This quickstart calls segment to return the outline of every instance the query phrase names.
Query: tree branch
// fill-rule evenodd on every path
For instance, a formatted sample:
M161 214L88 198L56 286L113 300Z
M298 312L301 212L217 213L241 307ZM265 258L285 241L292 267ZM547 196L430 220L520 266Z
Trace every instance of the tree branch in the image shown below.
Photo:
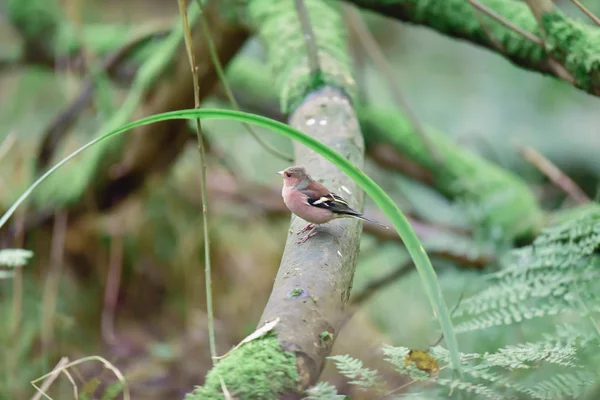
M494 50L515 64L528 69L564 79L572 76L574 86L596 96L600 95L600 61L594 57L600 52L600 37L597 33L599 28L577 22L567 17L554 7L551 12L545 12L542 26L551 40L547 40L548 45L546 50L524 38L520 34L497 23L489 24L495 39L503 45L504 52L499 52L496 46L479 22L471 4L465 0L447 0L434 2L410 0L346 0L359 6L405 22L429 27L448 36L461 39ZM526 4L516 0L482 0L478 2L521 29L537 36L542 36L535 17L530 13ZM564 66L565 72L556 67L557 63Z
M272 73L279 88L283 110L293 110L289 120L289 124L333 148L359 168L363 166L364 144L358 122L347 93L354 91L343 23L338 4L319 1L305 1L306 10L312 24L322 68L321 86L316 86L308 66L303 32L299 23L293 2L273 2L269 0L253 0L248 3L248 14L267 45ZM318 379L342 322L342 311L348 300L359 249L361 222L356 220L337 220L320 227L317 235L302 244L298 244L298 236L291 233L288 238L274 286L258 326L279 318L279 322L274 329L284 354L292 355L294 369L297 373L294 384L279 389L270 397L301 398L304 390ZM332 164L305 146L294 144L296 163L304 165L314 178L333 190L345 194L354 209L362 210L363 193L359 186ZM220 361L207 377L205 386L194 391L193 399L209 398L216 391L221 391L218 376L222 377L231 393L247 398L268 397L265 393L252 392L253 388L245 388L242 372L233 373L234 364L240 362L236 354L245 350L243 346ZM252 373L255 387L259 387L274 374L287 376L290 367L289 358L279 365L266 365L260 361L264 353L257 352L243 360L245 364L254 366ZM307 224L298 218L292 218L291 229L296 233ZM265 346L272 350L271 338L255 340L254 346ZM271 394L275 385L268 385Z
M98 175L103 178L95 183L94 190L97 205L102 209L114 206L140 187L147 175L167 167L177 156L183 148L189 137L190 133L185 120L174 120L161 123L147 125L136 129L127 146L120 164L111 166L112 173L105 172ZM144 111L148 115L181 109L192 108L194 104L194 91L189 79L189 62L183 45L175 56L176 62L172 73L162 79L154 90L152 101ZM235 55L245 42L249 33L239 26L223 18L217 7L211 6L203 10L207 21L214 35L214 45L220 60L225 64ZM208 44L202 37L201 29L194 29L193 34L194 51L196 59L199 60L196 71L200 87L204 88L200 96L200 100L207 96L218 81L215 68L211 61Z

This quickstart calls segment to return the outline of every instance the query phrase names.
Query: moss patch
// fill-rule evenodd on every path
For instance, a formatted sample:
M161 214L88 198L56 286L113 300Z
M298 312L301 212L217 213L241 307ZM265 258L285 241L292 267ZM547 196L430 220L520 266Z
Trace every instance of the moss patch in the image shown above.
M258 30L262 39L268 47L270 68L274 75L275 85L280 91L281 108L283 112L291 112L310 93L325 85L335 87L352 97L356 90L352 76L350 58L347 50L346 31L339 3L316 0L305 0L305 4L314 33L321 70L319 76L311 76L304 37L293 1L252 0L248 4L248 13L253 24Z
M296 389L299 379L296 367L296 359L294 354L283 350L277 338L271 334L246 344L231 352L229 356L221 361L207 374L204 386L200 386L186 396L185 400L202 400L225 399L222 392L220 378L222 378L230 394L239 400L254 399L274 400L279 398L281 394L287 391Z
M600 28L576 22L569 19L561 12L555 8L552 12L546 13L542 16L542 21L546 34L546 41L548 49L555 58L564 65L567 70L575 77L576 85L588 91L600 91Z

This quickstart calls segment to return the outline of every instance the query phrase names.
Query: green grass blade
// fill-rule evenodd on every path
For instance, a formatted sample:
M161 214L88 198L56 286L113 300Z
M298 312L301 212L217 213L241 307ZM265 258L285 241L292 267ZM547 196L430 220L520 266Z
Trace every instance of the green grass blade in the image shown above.
M317 140L285 124L268 118L253 114L230 110L206 109L193 109L189 110L181 110L154 115L132 122L99 137L86 144L62 160L45 173L29 187L0 219L0 229L17 208L32 192L38 185L59 168L73 158L90 147L103 140L137 127L157 122L176 119L230 119L263 127L303 144L333 163L355 181L379 207L391 221L404 243L416 266L435 316L439 321L450 355L452 368L459 373L460 361L457 342L449 312L442 294L437 276L425 251L405 216L388 195L373 180L335 151Z

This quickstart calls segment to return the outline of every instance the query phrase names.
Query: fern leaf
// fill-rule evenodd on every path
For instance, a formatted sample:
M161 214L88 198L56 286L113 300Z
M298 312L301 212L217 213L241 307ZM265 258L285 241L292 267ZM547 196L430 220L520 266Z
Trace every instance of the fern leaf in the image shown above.
M315 386L310 388L306 390L307 396L301 400L343 400L347 397L344 395L339 395L335 387L326 382L318 382Z
M506 400L507 397L496 392L486 386L487 385L473 383L460 380L442 379L437 379L436 382L439 385L443 386L448 387L453 390L459 390L481 396L480 398L484 398L496 400Z
M21 249L2 249L0 252L0 265L14 268L15 267L20 267L26 265L29 259L33 256L33 252L29 250Z
M363 367L363 362L348 355L329 356L328 358L334 360L337 368L341 374L350 379L349 383L355 385L366 388L375 386L377 383L377 372L378 371Z

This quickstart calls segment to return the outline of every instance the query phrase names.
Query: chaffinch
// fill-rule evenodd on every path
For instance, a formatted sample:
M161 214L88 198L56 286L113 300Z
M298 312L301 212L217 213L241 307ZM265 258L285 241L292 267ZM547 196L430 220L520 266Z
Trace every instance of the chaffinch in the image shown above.
M318 225L326 223L334 219L343 218L355 218L375 223L387 227L365 217L360 213L351 208L345 200L328 189L323 185L313 180L302 166L293 166L281 171L277 172L283 179L282 197L288 209L297 216L310 223L296 234L300 234L309 231L298 243L303 243L309 238L314 235Z

